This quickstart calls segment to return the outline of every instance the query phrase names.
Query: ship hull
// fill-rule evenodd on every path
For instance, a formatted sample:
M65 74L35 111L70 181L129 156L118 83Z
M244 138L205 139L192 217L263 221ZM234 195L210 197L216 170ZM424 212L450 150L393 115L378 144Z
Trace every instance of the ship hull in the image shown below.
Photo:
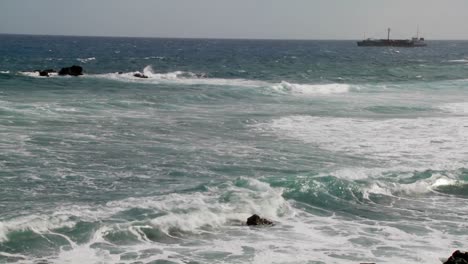
M359 41L358 40L357 45L361 47L423 47L427 46L427 44L421 41L405 40L365 40L363 41Z

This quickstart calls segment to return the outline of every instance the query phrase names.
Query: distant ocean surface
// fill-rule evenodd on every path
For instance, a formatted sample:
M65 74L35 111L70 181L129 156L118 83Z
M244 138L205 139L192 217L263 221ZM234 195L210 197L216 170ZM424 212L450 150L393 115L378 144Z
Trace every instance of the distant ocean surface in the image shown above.
M221 263L422 263L437 264L457 249L468 250L468 41L429 41L426 48L361 48L353 41L210 40L31 36L0 35L0 263L120 263L124 264ZM66 67L81 65L86 73L80 77L38 77L34 70ZM274 221L274 227L245 227L245 219L255 213ZM135 72L145 73L148 79L132 77Z

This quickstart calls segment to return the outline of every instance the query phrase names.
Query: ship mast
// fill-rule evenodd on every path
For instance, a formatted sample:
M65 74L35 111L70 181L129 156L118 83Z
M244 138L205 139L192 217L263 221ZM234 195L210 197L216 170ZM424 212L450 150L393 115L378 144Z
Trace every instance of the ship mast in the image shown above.
M387 40L390 41L390 33L391 29L389 27L388 30L388 35Z

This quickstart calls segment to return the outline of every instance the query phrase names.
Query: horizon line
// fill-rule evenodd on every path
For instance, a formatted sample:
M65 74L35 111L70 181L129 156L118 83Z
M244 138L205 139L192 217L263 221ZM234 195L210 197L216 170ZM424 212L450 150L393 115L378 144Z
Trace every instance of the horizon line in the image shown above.
M130 38L153 39L167 39L204 40L247 40L260 41L264 40L269 41L356 41L362 39L345 39L323 38L319 38L315 39L311 38L305 39L307 38L252 38L230 37L187 37L149 36L129 36L117 35L113 36L97 35L75 35L53 34L42 34L20 33L1 33L0 31L0 35L28 36L58 37L86 37L93 38L91 37L100 38ZM445 39L426 39L426 41L468 41L468 39Z

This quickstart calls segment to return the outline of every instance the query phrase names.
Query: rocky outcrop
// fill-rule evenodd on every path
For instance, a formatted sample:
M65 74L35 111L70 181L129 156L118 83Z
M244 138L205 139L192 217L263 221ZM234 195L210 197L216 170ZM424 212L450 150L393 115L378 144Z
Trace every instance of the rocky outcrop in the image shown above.
M255 214L253 215L247 219L247 225L251 226L251 225L255 226L260 225L273 225L273 222L267 219L261 217Z
M462 252L458 250L454 252L453 252L452 256L445 262L443 263L446 264L468 264L468 252Z
M74 66L62 68L58 73L60 75L67 75L76 76L83 75L83 68L80 66L72 65Z
M136 73L132 75L135 77L142 78L147 78L149 77L141 73Z

